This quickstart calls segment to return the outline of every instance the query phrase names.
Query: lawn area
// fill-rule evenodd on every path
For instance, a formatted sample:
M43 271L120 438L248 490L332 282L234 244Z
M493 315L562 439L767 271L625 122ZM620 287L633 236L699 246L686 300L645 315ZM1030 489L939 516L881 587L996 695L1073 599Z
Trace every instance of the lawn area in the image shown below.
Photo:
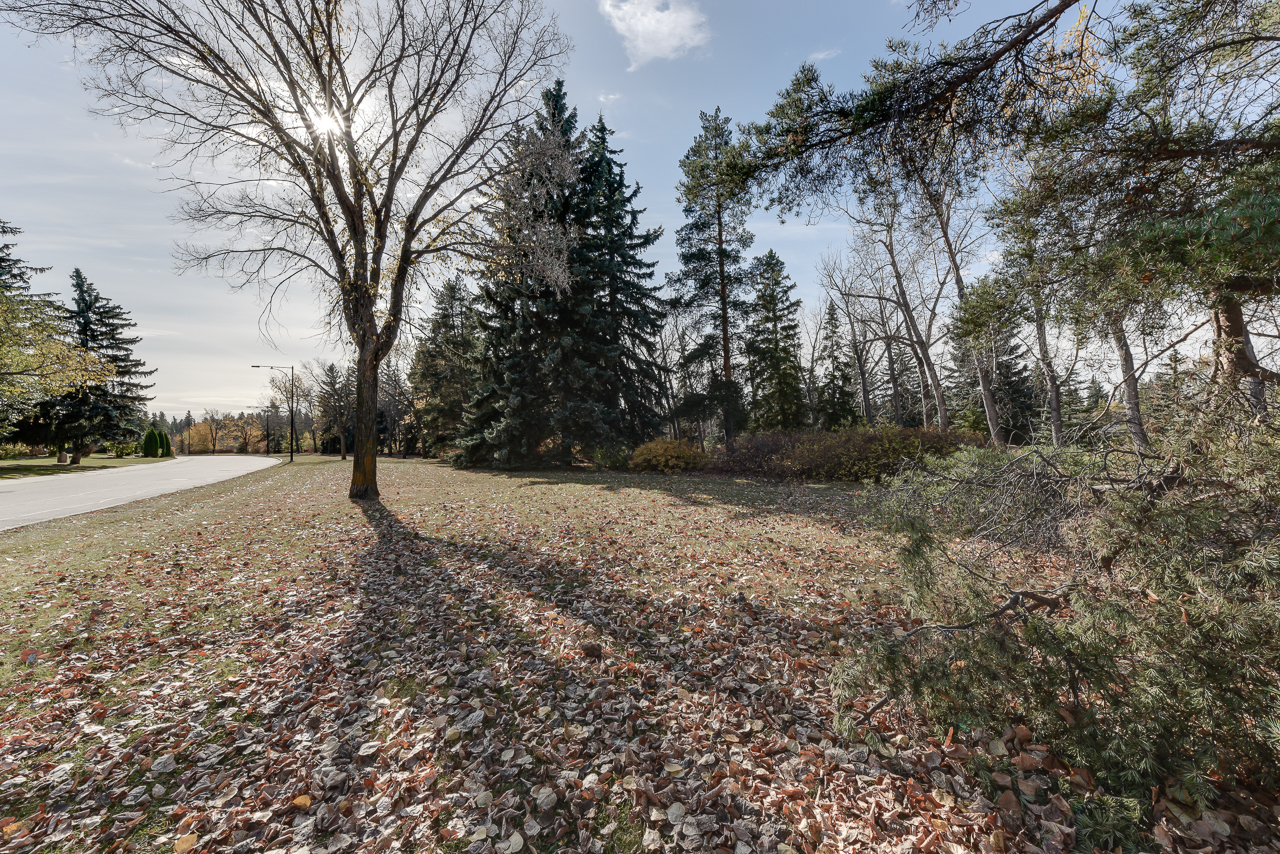
M894 572L883 543L855 524L845 488L586 472L507 474L456 471L434 462L381 460L382 502L347 501L347 463L309 459L198 489L0 534L0 644L5 652L0 672L0 815L8 851L502 851L836 851L899 847L925 837L962 851L1003 846L1001 819L958 763L968 752L879 714L869 747L839 736L826 677L835 658L858 646L862 633L898 625L877 597Z
M156 458L128 457L118 459L111 455L91 456L83 457L81 464L74 466L56 463L56 458L45 457L26 459L0 461L0 479L11 479L27 477L93 471L104 469L164 462L169 460Z

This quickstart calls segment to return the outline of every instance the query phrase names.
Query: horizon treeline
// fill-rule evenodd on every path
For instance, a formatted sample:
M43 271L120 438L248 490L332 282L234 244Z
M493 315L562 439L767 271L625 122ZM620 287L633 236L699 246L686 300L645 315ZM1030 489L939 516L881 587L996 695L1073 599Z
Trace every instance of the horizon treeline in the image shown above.
M824 295L817 306L803 306L782 256L768 247L753 255L754 236L746 226L755 204L746 185L725 177L744 146L719 110L701 115L701 131L682 159L678 196L685 222L675 232L679 266L659 285L644 253L657 242L662 230L640 228L639 185L629 185L603 117L583 132L561 82L544 93L542 114L511 149L511 176L494 191L498 211L490 221L497 242L483 262L432 287L433 310L402 378L413 391L413 421L425 431L409 452L428 454L456 448L460 464L516 467L577 459L608 461L659 435L731 448L737 434L893 425L991 432L974 353L946 341L962 279L940 256L943 235L930 232L925 212L898 198L896 219L855 228L847 248L826 256L816 273ZM1051 384L1044 369L1009 328L992 349L988 384L1000 441L1024 443L1049 432ZM1070 422L1107 402L1099 381L1072 366L1055 374L1059 414ZM968 232L979 212L972 202L964 212Z
M641 228L640 186L630 183L603 116L584 129L560 81L544 93L540 116L508 147L509 169L493 189L492 244L474 266L428 285L433 308L418 336L406 340L379 370L378 447L385 453L436 455L450 451L458 464L517 468L578 460L617 461L648 440L661 436L730 448L741 434L894 426L973 431L999 444L1058 440L1062 431L1097 419L1112 401L1074 340L1033 351L1023 342L1045 328L1007 323L978 337L967 328L989 280L964 281L984 242L978 236L986 212L972 191L951 184L941 218L927 196L900 185L883 186L860 207L846 246L828 252L814 272L823 297L811 307L795 297L795 281L777 251L757 247L747 223L757 203L746 184L727 177L747 146L719 110L701 115L701 130L681 161L682 179L677 188L684 221L675 232L678 268L657 282L654 262L644 259L663 231ZM322 361L305 365L295 390L301 449L343 453L353 440L354 381L348 365ZM290 389L273 378L271 399L286 410ZM1120 417L1104 419L1095 429L1124 429Z

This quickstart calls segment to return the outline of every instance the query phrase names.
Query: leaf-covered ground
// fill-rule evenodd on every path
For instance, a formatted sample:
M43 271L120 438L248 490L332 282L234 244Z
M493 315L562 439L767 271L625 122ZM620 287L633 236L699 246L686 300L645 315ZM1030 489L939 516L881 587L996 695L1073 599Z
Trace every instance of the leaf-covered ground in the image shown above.
M941 739L882 713L841 738L827 677L834 660L856 652L867 633L900 629L892 598L893 563L883 542L850 519L845 491L715 479L578 473L515 475L463 472L413 460L381 462L382 502L355 504L343 498L349 470L343 463L313 461L1 536L0 673L0 851L347 852L687 851L760 852L1065 850L1074 839L1065 794L1088 786L1087 775L1064 768L1025 730L991 740L975 732ZM1230 836L1267 805L1217 817ZM870 696L839 711L854 719L878 699Z

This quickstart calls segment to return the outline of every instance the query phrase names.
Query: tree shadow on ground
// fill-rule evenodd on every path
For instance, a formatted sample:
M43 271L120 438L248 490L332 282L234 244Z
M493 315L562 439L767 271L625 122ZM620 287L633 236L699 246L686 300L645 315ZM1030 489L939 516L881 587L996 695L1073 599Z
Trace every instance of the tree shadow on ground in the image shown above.
M558 851L590 851L603 823L625 819L632 808L667 808L676 803L704 812L707 843L733 844L732 824L746 819L761 840L781 841L792 834L786 821L750 798L704 779L700 772L740 760L749 742L785 752L770 768L795 781L812 771L812 758L786 752L786 744L836 746L822 657L840 629L829 620L781 612L741 595L725 597L697 589L655 599L625 567L533 551L523 542L500 539L480 543L428 537L377 501L357 503L377 538L357 559L363 602L333 651L368 672L347 695L358 710L376 709L386 693L409 703L401 732L435 722L445 735L419 756L450 779L447 793L466 834L487 820L507 823L496 835L533 820ZM517 791L501 811L477 807L476 791ZM566 795L551 808L541 809L534 794L539 784L560 786ZM626 777L637 782L622 793L591 786ZM341 721L361 720L369 712L349 710ZM349 746L360 776L361 745ZM523 767L509 764L521 754L533 760ZM726 737L708 742L706 733L722 729ZM568 774L581 782L563 789Z

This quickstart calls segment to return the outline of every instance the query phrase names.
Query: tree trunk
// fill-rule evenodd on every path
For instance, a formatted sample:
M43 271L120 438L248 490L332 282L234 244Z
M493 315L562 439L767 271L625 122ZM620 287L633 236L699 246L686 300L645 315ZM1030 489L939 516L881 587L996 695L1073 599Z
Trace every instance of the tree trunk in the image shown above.
M717 221L717 256L719 283L719 297L721 313L721 327L723 358L723 371L726 395L731 389L732 371L730 340L730 329L728 301L729 295L727 274L724 261L724 239L723 206L717 203L716 215ZM734 437L731 411L725 408L723 414L727 450L732 452L734 448Z
M888 373L891 389L891 398L895 424L900 427L903 425L903 419L898 379L892 343L886 343L886 349Z
M920 401L922 409L921 427L928 427L930 423L930 415L928 409L929 387L929 379L925 369L924 359L917 354L917 364L918 378L920 385Z
M860 392L863 418L869 426L873 426L875 421L870 393L870 385L865 353L862 345L858 340L855 322L852 313L845 307L845 314L849 324L850 332L850 345L859 377Z
M1007 442L1000 424L998 409L993 390L990 365L985 363L985 354L975 354L980 390L987 424L992 441L998 447L1002 448L1007 447Z
M376 357L376 342L370 342L360 352L357 359L357 372L355 418L355 440L353 452L353 467L349 498L353 500L373 500L379 498L376 473L377 439L378 361Z
M924 414L924 425L928 425L927 406L923 403L926 379L934 397L939 417L939 429L949 430L949 416L941 383L929 353L927 343L911 308L904 281L897 262L896 247L891 232L884 244L889 256L900 312L904 319L906 327L915 345L916 354L921 373L922 410Z
M1132 353L1122 322L1118 316L1111 314L1109 318L1110 330L1120 363L1127 426L1135 447L1140 451L1147 451L1151 446L1145 430L1139 399L1139 383Z
M1064 445L1062 408L1061 401L1061 381L1057 375L1050 356L1047 340L1047 327L1043 302L1033 295L1034 318L1040 361L1045 374L1048 389L1052 440L1054 447L1061 449Z
M1264 417L1267 413L1264 382L1277 382L1280 376L1260 365L1252 345L1241 303L1235 296L1229 293L1219 293L1213 319L1216 349L1218 357L1218 372L1222 381L1234 387L1243 378L1251 405L1257 415Z

